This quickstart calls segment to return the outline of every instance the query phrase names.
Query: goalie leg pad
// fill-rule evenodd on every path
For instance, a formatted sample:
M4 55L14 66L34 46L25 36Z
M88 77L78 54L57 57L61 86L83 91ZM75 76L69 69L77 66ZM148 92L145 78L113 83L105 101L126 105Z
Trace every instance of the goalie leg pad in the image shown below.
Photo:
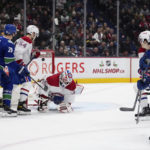
M71 107L71 103L63 103L59 104L57 108L59 112L64 113L69 113L73 111L73 108Z

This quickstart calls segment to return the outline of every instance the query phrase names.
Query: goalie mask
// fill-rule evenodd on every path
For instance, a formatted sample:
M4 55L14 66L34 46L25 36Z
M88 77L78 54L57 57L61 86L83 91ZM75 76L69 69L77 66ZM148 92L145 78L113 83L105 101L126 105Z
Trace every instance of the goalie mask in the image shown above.
M72 76L71 72L67 70L67 71L61 73L59 77L59 80L60 86L65 87L69 85L72 81Z

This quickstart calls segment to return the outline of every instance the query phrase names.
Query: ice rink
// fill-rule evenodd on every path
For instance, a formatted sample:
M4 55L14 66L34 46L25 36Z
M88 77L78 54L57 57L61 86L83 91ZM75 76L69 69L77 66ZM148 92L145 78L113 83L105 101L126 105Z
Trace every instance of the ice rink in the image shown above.
M150 121L140 121L139 124L136 124L134 116L136 112L120 112L119 107L123 106L132 107L135 99L136 94L133 88L133 84L129 83L117 83L109 84L84 84L84 90L82 94L77 96L75 102L73 106L75 112L68 114L63 114L57 113L53 105L53 110L46 113L39 113L33 108L32 115L26 116L19 116L15 118L4 118L0 117L0 125L1 129L0 138L0 150L150 150L150 143L148 139L150 135Z

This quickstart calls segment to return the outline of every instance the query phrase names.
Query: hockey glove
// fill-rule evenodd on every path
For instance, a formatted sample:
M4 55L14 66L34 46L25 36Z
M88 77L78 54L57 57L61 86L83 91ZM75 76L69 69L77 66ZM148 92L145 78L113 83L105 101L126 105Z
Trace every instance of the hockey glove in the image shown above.
M43 102L42 100L38 100L38 106L37 110L40 111L42 111L43 112L48 110L48 105L47 107L48 100L47 100Z
M18 73L20 76L29 76L30 74L28 70L25 66L21 66L21 67Z
M9 73L10 66L8 69L8 66L6 66L2 69L4 70L1 70L1 74L2 80L6 80L3 82L7 83L5 82L10 82L11 81L10 72Z
M7 77L8 75L9 77L9 71L8 66L5 66L3 70Z
M40 52L38 51L33 53L32 54L31 59L34 59L39 57L40 56Z

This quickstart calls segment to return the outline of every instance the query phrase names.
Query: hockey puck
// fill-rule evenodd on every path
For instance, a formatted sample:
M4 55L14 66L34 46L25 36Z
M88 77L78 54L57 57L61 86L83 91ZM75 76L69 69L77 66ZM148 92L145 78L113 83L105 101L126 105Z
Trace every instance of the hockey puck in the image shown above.
M45 61L45 58L42 58L42 61Z

